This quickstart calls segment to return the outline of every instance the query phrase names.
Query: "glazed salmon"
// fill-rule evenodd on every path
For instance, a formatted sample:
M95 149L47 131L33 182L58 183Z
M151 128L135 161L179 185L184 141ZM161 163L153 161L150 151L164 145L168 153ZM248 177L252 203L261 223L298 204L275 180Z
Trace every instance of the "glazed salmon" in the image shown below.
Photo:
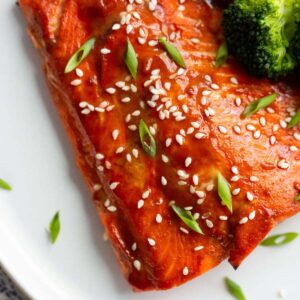
M41 55L48 84L55 104L72 142L78 165L93 196L95 204L125 276L136 290L167 289L181 284L211 269L227 258L236 269L275 225L298 212L300 205L295 199L300 190L300 125L289 129L287 125L299 106L300 94L295 84L287 82L274 82L250 77L231 57L223 67L216 68L214 64L217 50L223 41L222 25L222 9L205 1L187 0L18 0L28 23L29 34ZM250 102L274 93L278 95L272 104L247 118L240 117ZM88 54L74 70L64 73L71 56L88 41L95 41ZM219 173L228 182L231 193L232 212L220 201L217 177ZM174 204L185 212L203 232L185 224L174 210ZM185 65L179 66L161 42L162 37L178 51L174 54L182 57ZM131 58L137 58L131 69L127 67L125 55L131 42ZM147 133L147 142L140 138L141 120Z

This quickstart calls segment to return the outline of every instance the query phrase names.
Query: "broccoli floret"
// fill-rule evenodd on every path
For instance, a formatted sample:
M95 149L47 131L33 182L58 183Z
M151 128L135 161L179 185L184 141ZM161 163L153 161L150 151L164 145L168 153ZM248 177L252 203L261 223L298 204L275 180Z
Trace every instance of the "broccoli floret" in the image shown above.
M296 4L295 3L294 16L297 29L291 41L289 50L291 54L296 59L299 64L300 62L300 0L298 0Z
M297 62L294 52L290 48L290 42L294 39L297 28L295 9L300 0L235 0L224 12L224 18L223 23L225 36L230 53L234 54L239 61L246 67L251 74L258 76L264 76L275 80L289 73L296 66Z

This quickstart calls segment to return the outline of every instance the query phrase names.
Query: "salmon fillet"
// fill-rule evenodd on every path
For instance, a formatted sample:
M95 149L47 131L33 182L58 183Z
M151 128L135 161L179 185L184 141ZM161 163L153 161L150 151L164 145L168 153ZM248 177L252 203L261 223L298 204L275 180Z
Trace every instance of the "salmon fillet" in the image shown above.
M181 284L211 269L227 258L236 269L275 225L299 212L300 204L294 200L300 189L300 126L287 129L287 123L300 105L299 89L291 82L272 82L251 77L231 58L220 69L214 66L216 52L223 40L222 26L222 9L203 1L152 0L18 0L27 21L29 34L41 55L46 78L55 104L73 145L78 165L92 194L94 202L125 276L135 290L167 289ZM245 119L240 116L249 102L276 92L278 98L268 107ZM93 49L74 71L65 74L65 68L70 58L90 38L96 39ZM142 146L139 135L139 120L145 121L156 144L156 153L154 157L147 155ZM219 171L230 184L233 209L232 213L222 204L218 195L217 180ZM123 60L129 38L139 60L136 79L131 76ZM191 212L204 234L193 231L175 214L170 203ZM179 67L157 40L163 36L178 49L186 63L186 68Z

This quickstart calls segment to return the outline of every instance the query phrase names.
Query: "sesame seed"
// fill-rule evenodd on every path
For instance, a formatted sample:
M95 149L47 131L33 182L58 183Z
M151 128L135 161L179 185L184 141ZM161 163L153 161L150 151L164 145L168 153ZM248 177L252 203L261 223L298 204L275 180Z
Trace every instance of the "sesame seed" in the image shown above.
M139 209L143 207L144 205L144 200L140 199L137 204L137 208Z
M253 135L254 138L257 139L261 136L261 134L260 130L256 130Z
M182 273L185 277L186 276L189 274L189 270L187 266L186 265L183 269Z
M99 160L100 160L104 159L104 155L100 153L97 153L96 155L96 159Z
M240 193L241 189L239 188L235 188L237 189L232 190L232 195L236 196L237 195Z
M214 189L214 185L215 184L211 183L207 185L206 188L207 191L212 191Z
M141 269L141 262L138 260L134 260L133 265L136 269L136 270L140 271Z
M196 246L194 249L194 251L199 251L205 248L203 247L205 246Z
M135 147L132 151L133 156L136 158L138 158L139 153L138 149L135 149Z
M236 125L233 127L234 132L237 134L241 134L241 130L240 126Z
M112 30L119 30L121 27L121 25L119 24L115 24L112 26Z
M167 184L167 180L163 175L161 178L161 184L164 186L168 185Z
M226 216L219 216L219 219L223 221L229 220L228 219L228 217Z
M291 147L290 145L290 151L294 152L298 151L298 148L296 146L292 145Z
M182 135L178 134L175 136L175 138L176 140L179 145L183 145L184 141L184 137Z
M113 212L117 211L117 208L114 206L111 206L107 207L107 209L109 212Z
M284 169L288 169L290 165L289 164L285 159L283 159L279 161L277 165L279 168Z
M275 136L271 136L269 140L270 144L273 145L276 143L276 137Z
M113 130L112 134L113 140L117 140L117 139L119 135L119 131L120 130L116 129L114 130Z
M232 182L236 182L241 178L237 175L234 175L236 176L234 176L230 179Z
M195 134L195 138L199 140L205 137L207 135L203 134L205 133L199 132Z
M250 176L250 181L253 182L259 182L259 178L256 176Z
M146 190L142 195L142 198L145 199L147 199L149 196L151 192L151 189Z
M100 184L96 184L93 186L93 190L96 192L100 190L101 190L101 185Z
M238 175L239 173L238 168L236 166L232 166L231 170L233 174Z
M128 162L132 162L132 157L130 153L127 153L126 156L126 158Z
M82 82L81 79L75 79L69 83L73 86L77 86L81 85Z
M172 141L172 139L171 138L167 138L165 143L167 148L168 147L171 145Z
M106 48L103 48L100 50L101 54L105 55L111 53L111 50L110 50Z
M155 246L156 243L155 240L154 240L150 238L147 239L147 240L150 246Z
M256 129L256 127L252 124L247 124L246 127L247 130L250 131L255 131Z
M161 158L162 156L162 160L164 163L168 163L169 161L169 159L166 155L162 154Z
M193 183L196 187L199 183L199 178L197 174L194 174L192 178L193 182Z
M204 203L204 199L198 199L197 202L198 205L202 205Z
M238 81L236 77L231 77L230 79L231 83L237 85L238 83Z
M122 152L126 149L124 147L121 147L117 148L118 149L114 152L117 154L123 153Z
M241 100L238 96L235 100L235 104L238 108L241 104Z
M214 226L213 222L207 219L206 220L206 224L208 228L213 228Z
M115 88L108 88L107 87L106 92L110 94L115 94L116 90Z
M226 134L227 132L227 131L226 127L222 126L218 126L219 131L223 134Z
M185 167L189 167L190 166L192 162L192 158L191 157L187 157L185 160Z
M121 183L117 182L114 182L110 184L110 189L113 190L117 188L117 186Z
M183 227L178 228L181 229L179 230L186 234L189 234L189 231Z
M157 214L156 217L156 219L155 219L157 223L161 223L162 221L162 216L159 214Z
M239 224L242 224L240 225L247 223L248 221L248 217L246 217L242 218L239 222Z
M132 251L136 251L137 249L137 243L133 243L131 247Z
M76 75L79 77L83 77L84 73L83 72L80 68L76 68L75 71Z
M246 194L247 200L249 201L253 201L254 199L254 195L250 192L248 191Z
M249 218L248 216L249 220L253 220L255 218L256 214L256 213L257 212L253 211L249 214Z

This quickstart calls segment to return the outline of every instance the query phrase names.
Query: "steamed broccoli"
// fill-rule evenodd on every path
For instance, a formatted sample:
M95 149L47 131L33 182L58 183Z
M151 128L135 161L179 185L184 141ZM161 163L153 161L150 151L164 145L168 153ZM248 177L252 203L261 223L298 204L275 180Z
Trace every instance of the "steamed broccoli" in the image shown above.
M299 42L297 42L296 33L299 27L299 41L300 39L300 26L297 22L297 13L300 0L235 0L224 12L224 18L223 23L225 36L229 50L248 70L252 74L258 76L265 76L272 79L276 79L289 73L297 65L296 47L300 48ZM298 51L299 59L300 55Z

